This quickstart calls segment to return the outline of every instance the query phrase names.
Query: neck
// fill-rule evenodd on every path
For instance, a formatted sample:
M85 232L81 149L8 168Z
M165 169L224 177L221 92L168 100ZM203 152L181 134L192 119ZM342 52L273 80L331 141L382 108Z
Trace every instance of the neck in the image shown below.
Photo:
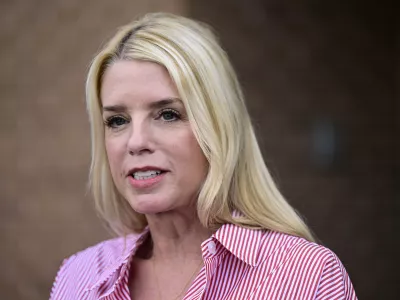
M149 215L146 215L150 231L153 244L153 259L173 262L177 260L181 262L188 261L197 261L202 259L202 254L200 245L205 240L211 236L212 232L201 224L198 218L195 210L188 212L184 212L172 211Z

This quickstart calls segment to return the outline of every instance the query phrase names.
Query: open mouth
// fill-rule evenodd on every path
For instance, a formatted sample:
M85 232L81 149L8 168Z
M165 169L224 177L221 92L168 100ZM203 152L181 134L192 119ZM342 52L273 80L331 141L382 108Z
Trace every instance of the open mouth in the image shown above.
M129 175L132 177L136 180L146 180L154 178L166 172L159 170L147 170L145 171L138 171L134 172L131 174Z

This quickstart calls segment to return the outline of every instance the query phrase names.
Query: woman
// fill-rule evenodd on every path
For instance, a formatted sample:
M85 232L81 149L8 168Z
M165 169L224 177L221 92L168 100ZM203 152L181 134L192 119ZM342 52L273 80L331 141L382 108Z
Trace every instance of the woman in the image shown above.
M107 223L120 237L89 248L65 260L58 273L51 294L53 299L357 299L347 273L336 255L327 249L314 243L312 234L301 219L278 191L263 161L237 79L229 61L210 30L204 25L185 18L167 14L150 14L122 28L95 58L89 72L86 86L88 111L91 123L92 145L91 185L98 210Z

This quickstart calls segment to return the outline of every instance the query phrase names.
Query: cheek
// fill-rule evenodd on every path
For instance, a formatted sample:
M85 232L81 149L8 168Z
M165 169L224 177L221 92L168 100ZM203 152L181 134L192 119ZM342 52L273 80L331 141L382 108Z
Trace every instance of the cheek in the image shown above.
M105 146L107 158L110 166L111 172L115 174L115 173L119 168L122 162L123 156L123 151L122 147L118 143L118 141L114 139L106 138L105 142Z
M201 148L192 132L190 132L183 136L179 145L181 155L185 157L186 168L192 172L192 174L198 174L199 177L203 177L204 173L208 166L207 160L205 157ZM176 148L176 143L175 146Z

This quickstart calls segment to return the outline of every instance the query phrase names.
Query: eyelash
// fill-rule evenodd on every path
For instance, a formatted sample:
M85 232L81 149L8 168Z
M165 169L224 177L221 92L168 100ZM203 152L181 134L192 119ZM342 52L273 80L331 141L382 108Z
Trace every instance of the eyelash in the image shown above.
M104 122L105 126L107 126L109 128L115 129L119 126L121 126L122 125L117 125L114 123L118 120L123 120L124 122L128 122L128 120L121 116L117 115L115 116L111 116L107 118Z
M168 109L164 109L159 112L156 117L156 120L160 119L165 113L171 113L173 114L175 119L173 120L164 120L162 121L169 122L173 122L181 119L181 114L177 111L173 109L167 108Z
M119 115L114 115L116 116L111 116L107 118L104 122L105 126L112 129L116 129L120 126L122 126L122 124L120 125L116 125L115 122L118 121L123 120L125 123L130 121L126 119L126 118ZM169 113L173 114L174 118L173 120L162 120L165 122L173 122L181 119L181 114L177 111L173 109L163 109L156 115L155 119L158 120L162 118L162 117L165 113Z

